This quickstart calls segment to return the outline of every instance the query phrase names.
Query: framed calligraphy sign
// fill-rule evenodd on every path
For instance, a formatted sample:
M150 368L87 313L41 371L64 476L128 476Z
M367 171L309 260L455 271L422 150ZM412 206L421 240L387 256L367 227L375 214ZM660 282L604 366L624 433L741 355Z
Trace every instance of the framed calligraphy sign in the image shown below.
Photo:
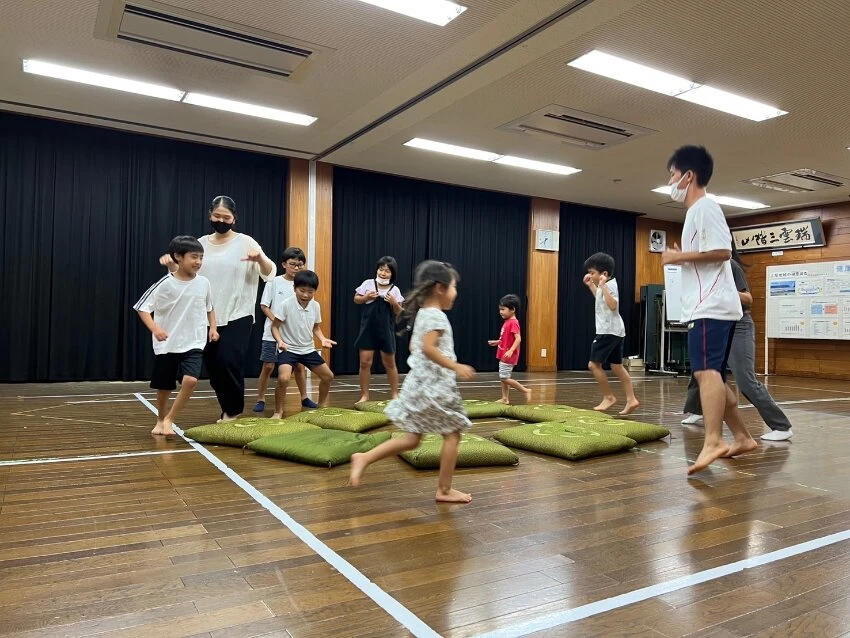
M731 228L734 243L739 253L820 247L826 245L820 217L812 219L770 223L752 226Z

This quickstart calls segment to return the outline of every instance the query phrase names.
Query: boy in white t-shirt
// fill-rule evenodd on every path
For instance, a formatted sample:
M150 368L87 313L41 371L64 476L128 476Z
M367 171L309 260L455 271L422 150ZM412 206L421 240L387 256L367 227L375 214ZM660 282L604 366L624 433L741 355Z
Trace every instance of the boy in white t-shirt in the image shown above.
M185 406L196 386L201 372L203 350L208 341L213 342L219 340L209 279L197 274L203 262L204 250L199 241L191 236L177 236L169 243L168 253L177 266L176 271L165 276L147 290L134 307L143 323L151 331L155 360L150 387L157 390L157 421L152 434L173 435L173 424L180 410ZM167 402L179 379L182 386L170 410L166 415Z
M699 387L705 427L704 445L696 461L688 470L689 475L704 469L718 458L730 458L756 449L758 445L744 426L737 408L737 395L726 383L727 362L736 323L742 316L742 307L730 265L732 236L720 206L706 195L705 189L713 173L713 159L704 147L686 146L677 149L668 162L672 200L686 204L687 210L682 233L682 249L677 245L662 254L663 264L682 264L682 320L688 324L688 349L692 370ZM733 445L727 445L721 436L724 419L734 436Z
M617 280L614 278L615 260L610 254L599 252L590 256L584 263L584 267L587 272L583 280L595 300L595 337L592 343L588 367L599 384L604 398L593 410L604 412L617 403L603 366L607 363L621 382L626 396L626 405L618 415L626 416L638 408L640 404L635 395L630 375L623 365L623 348L625 336L625 326L619 311L619 296Z
M265 284L259 307L266 317L262 340L260 360L264 363L258 380L257 401L253 409L254 413L263 413L265 409L265 397L268 381L277 361L277 345L271 331L272 323L281 304L288 299L294 296L294 277L305 266L306 257L302 249L295 247L289 247L283 253L280 260L284 273ZM306 368L300 364L294 367L293 373L301 398L301 407L315 409L318 405L307 396Z
M320 380L318 407L327 407L328 403L330 386L334 376L314 344L317 338L323 348L331 348L337 343L326 338L321 329L321 314L320 305L313 299L319 284L318 276L313 271L303 270L296 275L294 281L295 295L282 303L272 324L272 334L277 344L279 372L275 395L275 411L272 418L282 418L286 391L294 367L301 365L311 370Z

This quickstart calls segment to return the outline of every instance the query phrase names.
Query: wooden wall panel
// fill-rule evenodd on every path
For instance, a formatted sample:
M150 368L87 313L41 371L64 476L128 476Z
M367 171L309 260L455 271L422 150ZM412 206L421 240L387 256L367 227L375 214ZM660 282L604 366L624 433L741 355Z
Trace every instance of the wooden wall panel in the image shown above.
M525 348L527 367L529 371L557 371L558 281L558 272L559 256L557 252L535 251L535 229L559 230L560 212L560 201L540 198L532 198L529 220L529 251ZM546 357L541 356L541 350L546 350Z
M320 279L320 286L316 298L321 307L323 332L332 340L334 335L330 334L331 320L332 260L332 238L333 210L332 206L333 190L333 166L326 163L316 163L316 201L315 238L315 270ZM323 355L326 361L331 361L329 350L323 350Z
M297 246L306 251L308 247L308 170L309 164L307 160L292 158L289 162L286 187L287 191L286 246Z
M649 250L651 229L667 231L667 244L672 247L674 242L681 244L682 223L650 219L642 217L637 219L636 228L636 236L635 301L639 303L641 286L649 284L659 284L664 282L662 261L660 253L651 253Z
M846 260L850 259L850 204L843 203L819 208L809 208L771 213L730 221L731 228L762 223L820 217L823 223L827 247L785 251L783 255L774 257L770 252L747 253L742 258L750 266L747 270L747 276L754 299L752 313L756 328L756 369L763 373L764 361L766 267L811 262ZM769 345L769 356L768 369L770 373L799 376L850 380L850 342L817 340L771 339Z

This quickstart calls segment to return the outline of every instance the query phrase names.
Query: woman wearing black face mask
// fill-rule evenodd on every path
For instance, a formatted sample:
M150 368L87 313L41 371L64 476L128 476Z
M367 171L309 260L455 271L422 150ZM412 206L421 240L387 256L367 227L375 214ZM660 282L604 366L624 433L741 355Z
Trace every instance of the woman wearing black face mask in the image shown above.
M274 262L266 257L258 243L250 236L233 231L236 221L236 204L229 196L217 196L210 205L210 223L214 232L199 239L204 248L204 262L199 272L210 280L220 339L216 342L207 343L204 353L204 361L221 408L221 420L232 420L244 411L244 363L254 318L259 279L272 280L277 272ZM173 271L176 267L167 254L159 260Z

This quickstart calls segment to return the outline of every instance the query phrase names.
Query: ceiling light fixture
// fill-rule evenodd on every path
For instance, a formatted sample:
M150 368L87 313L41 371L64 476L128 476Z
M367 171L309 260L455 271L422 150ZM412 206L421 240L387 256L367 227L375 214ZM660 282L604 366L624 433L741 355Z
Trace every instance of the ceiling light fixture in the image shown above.
M444 26L466 11L467 7L445 0L360 0L366 3L440 26Z
M570 66L656 92L681 99L717 110L755 121L762 121L787 114L787 111L706 85L702 85L686 79L596 50L594 50L568 63Z
M755 210L765 208L770 208L765 204L753 201L720 195L716 195L709 193L705 193L708 197L716 202L720 205L751 210ZM652 192L662 194L669 196L671 191L671 187L668 185L652 189Z
M405 146L458 156L466 158L491 162L499 158L498 154L471 148L453 145L420 138L414 138L404 144Z
M516 167L563 175L569 175L582 171L573 167L551 163L544 162L507 155L494 160L495 163L508 165Z
M582 170L568 166L544 162L508 155L502 155L486 151L443 143L421 138L414 138L404 144L406 146L478 160L562 175L570 175Z
M297 125L308 126L316 121L316 117L258 105L221 98L193 92L188 92L183 100L183 103L209 108L262 118Z
M178 89L84 70L37 60L23 59L23 72L95 86L174 101L180 101L186 93Z

